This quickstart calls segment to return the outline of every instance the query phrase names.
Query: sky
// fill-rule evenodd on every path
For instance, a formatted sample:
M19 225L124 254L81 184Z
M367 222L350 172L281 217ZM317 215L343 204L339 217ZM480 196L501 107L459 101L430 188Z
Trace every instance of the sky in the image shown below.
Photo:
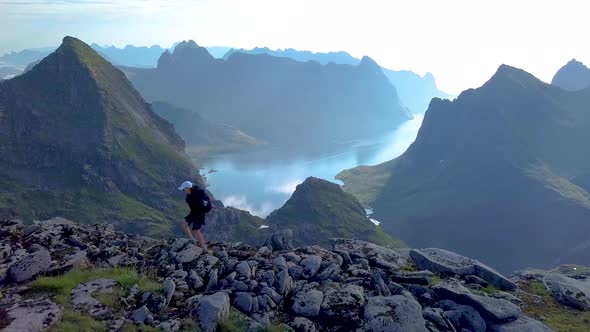
M563 0L557 1L535 0L407 0L403 1L351 0L114 0L0 0L0 53L34 47L57 46L65 35L72 35L90 43L120 46L130 44L171 46L175 41L191 39L204 46L292 48L315 51L346 51L357 57L368 55L386 68L411 70L421 74L432 72L441 90L455 95L466 89L481 86L503 63L522 68L548 83L559 68L573 58L590 65L590 44L585 37L590 29L590 2L583 0Z

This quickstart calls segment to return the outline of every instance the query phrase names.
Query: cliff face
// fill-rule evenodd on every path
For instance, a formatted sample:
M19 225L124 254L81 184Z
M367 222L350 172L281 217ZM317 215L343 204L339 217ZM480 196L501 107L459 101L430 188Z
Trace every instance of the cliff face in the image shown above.
M511 281L480 262L440 249L390 249L359 240L334 239L331 251L315 246L288 249L288 237L273 251L268 247L253 247L239 243L211 242L207 252L183 239L160 240L128 235L104 225L84 226L59 218L26 226L18 221L0 221L1 248L0 263L0 327L12 332L26 325L35 330L54 328L61 331L74 324L78 329L115 330L141 324L169 331L198 328L202 331L216 331L218 327L240 331L257 328L304 331L347 331L359 329L365 331L449 331L467 329L474 331L552 331L549 327L527 315L531 302L520 302L529 294L518 291L514 282L529 282L524 271ZM560 298L559 286L577 286L567 272L551 274L555 299ZM552 305L566 313L571 302L555 300ZM570 321L570 328L584 323L582 316ZM590 303L586 293L579 291L576 299ZM542 300L554 301L551 296Z

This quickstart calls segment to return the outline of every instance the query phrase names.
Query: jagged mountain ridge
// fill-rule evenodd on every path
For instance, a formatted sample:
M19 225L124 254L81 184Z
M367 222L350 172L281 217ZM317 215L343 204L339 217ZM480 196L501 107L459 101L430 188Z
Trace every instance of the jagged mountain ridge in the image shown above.
M162 227L179 217L178 200L174 199L178 183L187 178L193 178L198 183L202 182L198 173L184 152L184 142L175 132L173 126L155 114L122 73L101 57L87 45L73 37L66 37L58 49L25 74L0 83L0 147L3 166L0 174L3 185L1 202L4 207L13 208L27 219L59 214L69 217L79 215L96 222L111 218L118 218L131 228L139 219L147 226Z
M586 106L590 100L590 89L574 92L568 92L544 83L524 71L503 65L491 79L480 88L465 91L453 102L433 99L416 140L401 157L381 165L342 172L338 177L346 183L345 188L363 199L364 203L375 208L375 215L385 230L413 246L433 245L468 254L489 262L505 271L528 266L545 267L562 263L588 263L589 258L579 252L586 240L583 235L589 230L590 204L588 173L590 158L583 143L590 139L590 116Z
M580 62L574 59L573 59L561 68L560 68L553 78L551 84L562 88L571 91L576 91L584 89L590 87L590 69Z
M258 139L282 146L293 147L292 141L295 137L302 145L316 147L389 132L409 116L400 105L395 90L372 59L365 58L358 67L331 64L324 67L318 63L302 63L290 59L261 55L235 54L226 61L213 58L205 49L192 42L178 44L173 53L165 52L160 59L157 69L124 69L129 78L149 101L164 101L170 104L198 112L214 121L229 124Z

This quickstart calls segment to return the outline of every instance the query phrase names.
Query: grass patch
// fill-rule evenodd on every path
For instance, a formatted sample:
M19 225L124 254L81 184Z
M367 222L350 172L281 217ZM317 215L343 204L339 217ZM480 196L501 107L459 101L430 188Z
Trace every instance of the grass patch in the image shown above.
M56 294L56 302L64 306L68 306L72 289L82 283L101 278L108 278L117 281L123 288L128 289L137 283L141 291L157 292L162 290L162 285L158 282L148 276L138 274L135 270L128 268L111 268L107 269L74 269L61 276L49 277L41 277L32 282L32 290L42 292L48 292ZM110 299L102 298L107 302L111 301Z
M243 332L247 331L248 327L248 321L245 316L240 313L236 310L231 309L230 313L229 318L220 324L220 332Z
M437 285L443 282L445 280L439 275L435 274L434 276L430 277L430 285L435 286L433 285Z
M526 304L522 311L527 315L542 321L557 332L583 332L590 331L590 312L587 312L569 308L558 303L551 295L542 282L536 281L529 281L531 282L520 283L519 287L525 292L519 296Z
M201 331L196 321L195 321L191 319L187 319L182 322L181 327L179 331L182 332L201 332Z
M77 312L70 309L66 309L63 313L61 318L59 322L54 326L50 330L50 332L77 332L81 331L88 332L102 332L108 330L104 323L87 316L85 316Z
M122 332L161 332L161 330L157 328L149 326L142 324L136 325L128 323L127 323L123 325L119 331Z
M494 294L498 292L499 290L494 286L490 284L488 284L488 285L480 290L482 292L489 294Z

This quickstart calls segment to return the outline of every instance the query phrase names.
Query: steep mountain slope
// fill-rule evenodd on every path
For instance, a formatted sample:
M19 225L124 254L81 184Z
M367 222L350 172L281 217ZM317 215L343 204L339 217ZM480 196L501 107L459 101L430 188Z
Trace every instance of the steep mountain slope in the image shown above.
M179 44L172 53L167 52L162 55L156 69L144 69L124 68L125 72L138 90L150 101L161 101L197 112L216 122L229 124L249 135L270 143L290 149L307 147L318 148L389 132L409 116L400 105L395 90L375 62L365 57L357 67L331 64L324 67L317 62L302 63L286 58L236 53L226 61L214 58L204 49L192 41ZM297 139L298 145L291 144Z
M393 239L384 233L382 229L371 222L366 216L365 210L359 202L350 194L346 193L336 184L321 179L310 177L297 187L290 199L279 209L271 213L266 219L266 223L280 228L288 228L293 231L294 245L320 245L324 247L331 247L330 240L334 238L351 238L369 241L382 245L393 247L404 246L401 242Z
M590 229L590 198L589 189L590 158L586 143L590 138L590 89L577 92L568 92L544 83L524 71L503 65L491 79L479 89L464 91L455 102L433 99L416 140L402 156L383 165L355 169L343 172L339 176L346 184L345 189L355 193L368 192L362 200L375 209L375 216L386 231L414 246L439 246L481 258L507 271L526 266L544 267L557 264L565 253L583 244ZM572 255L573 263L590 263L590 256Z
M73 37L66 37L60 47L28 72L11 80L0 82L0 161L3 165L0 171L0 207L15 208L22 218L30 220L50 216L81 217L89 222L114 222L127 229L146 232L168 230L168 223L181 217L181 212L178 208L182 198L176 189L179 182L188 178L200 183L200 177L184 152L184 142L174 131L173 126L155 114L120 71L106 61L87 45Z
M410 109L411 112L415 114L425 112L431 99L436 97L441 98L449 98L450 96L437 88L435 80L432 74L428 73L421 77L417 74L411 71L401 70L394 70L383 68L384 73L396 89L402 104ZM233 53L262 54L266 54L279 57L287 57L301 62L316 61L324 65L332 62L338 64L358 65L361 60L352 56L345 52L314 53L307 51L298 51L293 49L277 50L272 50L268 48L256 48L251 50L237 49L230 50L223 58L228 59Z
M245 134L232 126L212 122L195 112L173 106L169 104L155 101L152 105L154 111L163 118L173 124L176 130L186 143L186 148L187 154L193 158L201 159L210 154L229 152L262 145L265 143Z
M551 84L562 88L566 90L573 91L581 90L590 87L590 69L580 62L573 59L561 68L558 71L553 78Z

